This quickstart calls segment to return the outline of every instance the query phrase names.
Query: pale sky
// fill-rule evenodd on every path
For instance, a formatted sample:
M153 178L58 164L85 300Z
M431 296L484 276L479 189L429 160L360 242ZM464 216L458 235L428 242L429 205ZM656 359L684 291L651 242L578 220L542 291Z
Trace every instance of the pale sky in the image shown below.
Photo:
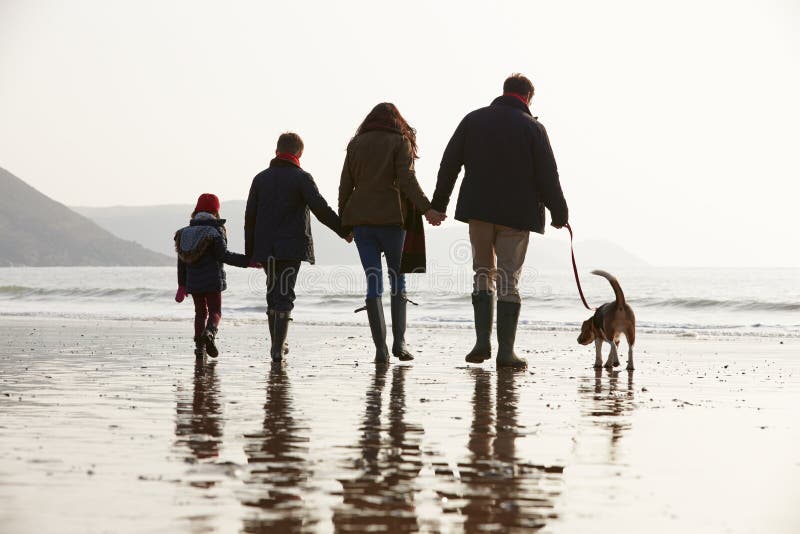
M61 203L86 206L192 203L200 192L214 192L224 200L245 199L252 177L268 164L279 132L296 130L306 141L303 163L333 206L346 144L364 115L379 101L393 101L417 131L421 156L416 168L423 188L431 196L443 148L462 116L499 95L504 78L512 72L524 72L537 86L532 109L549 131L574 227L580 237L609 239L656 265L800 266L796 213L800 195L800 23L800 3L795 0L620 2L443 2L267 2L71 1L0 0L0 165ZM548 237L563 240L566 231L549 230ZM455 193L448 214L455 212Z

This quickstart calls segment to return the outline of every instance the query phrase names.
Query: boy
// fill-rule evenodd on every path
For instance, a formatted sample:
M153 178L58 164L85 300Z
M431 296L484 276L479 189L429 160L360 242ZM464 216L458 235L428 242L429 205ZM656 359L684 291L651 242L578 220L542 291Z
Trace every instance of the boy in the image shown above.
M279 137L274 158L267 169L255 176L250 189L245 216L245 253L252 261L262 263L267 277L267 310L269 329L272 343L270 352L273 362L280 362L287 350L286 341L295 295L294 288L301 261L315 263L309 211L313 212L317 219L350 243L352 237L344 233L339 217L329 206L318 190L312 176L301 168L300 161L304 146L299 134L288 132Z

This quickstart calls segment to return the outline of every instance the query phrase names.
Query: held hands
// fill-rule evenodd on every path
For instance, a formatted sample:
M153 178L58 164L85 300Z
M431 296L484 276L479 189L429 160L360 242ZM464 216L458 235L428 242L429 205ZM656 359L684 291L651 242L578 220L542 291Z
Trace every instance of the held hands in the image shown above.
M182 303L187 295L186 287L184 286L179 286L175 296L175 301L178 303Z
M439 226L446 218L446 214L445 214L433 209L429 209L424 215L429 224L433 226Z

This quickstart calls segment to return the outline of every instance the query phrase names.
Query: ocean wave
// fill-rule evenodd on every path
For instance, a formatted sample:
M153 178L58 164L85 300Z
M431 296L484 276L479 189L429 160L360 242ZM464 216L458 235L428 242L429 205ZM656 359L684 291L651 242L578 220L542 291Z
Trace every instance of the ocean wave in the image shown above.
M672 297L668 298L655 298L627 299L632 306L684 308L689 309L720 309L738 311L764 311L785 312L800 311L800 302L791 302L781 301L777 302L748 299L722 299L679 297Z
M43 301L49 299L94 300L107 299L111 301L168 301L173 297L172 289L145 287L78 287L74 286L60 287L13 285L0 286L0 300L28 300ZM629 303L636 309L643 308L650 309L667 308L675 310L738 312L763 312L788 313L800 311L800 301L758 299L750 298L718 298L675 296L628 298ZM345 308L362 301L364 297L362 293L344 292L321 293L304 291L303 296L312 306L324 308ZM419 292L419 299L414 299L430 309L450 309L454 306L469 308L469 293L455 292L423 292ZM529 295L523 294L526 308L537 309L543 308L564 310L574 308L578 302L572 293L568 294ZM231 298L245 300L244 306L248 306L256 295L262 301L263 291L247 293L232 287ZM241 311L251 311L252 307L242 307ZM601 302L589 299L593 303Z
M112 298L131 297L137 300L154 300L171 297L171 292L157 289L140 287L130 288L119 288L65 287L55 288L12 285L8 286L0 286L0 299L25 299L40 300L48 298L96 299L101 298Z
M725 299L682 297L658 297L632 298L628 297L628 302L635 308L665 308L697 310L752 311L775 312L789 312L800 311L800 302L759 300L755 299ZM573 295L527 295L522 292L525 306L531 308L544 308L567 309L573 308L580 303ZM424 306L431 308L449 308L454 305L469 305L470 293L440 293L430 292L424 295ZM330 294L325 296L315 295L314 306L333 307L364 299L363 294ZM409 295L414 301L414 294Z

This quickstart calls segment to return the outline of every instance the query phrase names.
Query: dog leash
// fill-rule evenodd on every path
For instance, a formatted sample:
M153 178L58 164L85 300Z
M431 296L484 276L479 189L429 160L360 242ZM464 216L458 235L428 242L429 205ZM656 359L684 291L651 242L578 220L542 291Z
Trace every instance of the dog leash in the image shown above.
M570 236L571 259L573 268L574 275L579 294L584 306L591 311L595 310L589 306L585 298L580 281L575 258L573 239L574 241L573 231L569 223L564 225L569 232Z

